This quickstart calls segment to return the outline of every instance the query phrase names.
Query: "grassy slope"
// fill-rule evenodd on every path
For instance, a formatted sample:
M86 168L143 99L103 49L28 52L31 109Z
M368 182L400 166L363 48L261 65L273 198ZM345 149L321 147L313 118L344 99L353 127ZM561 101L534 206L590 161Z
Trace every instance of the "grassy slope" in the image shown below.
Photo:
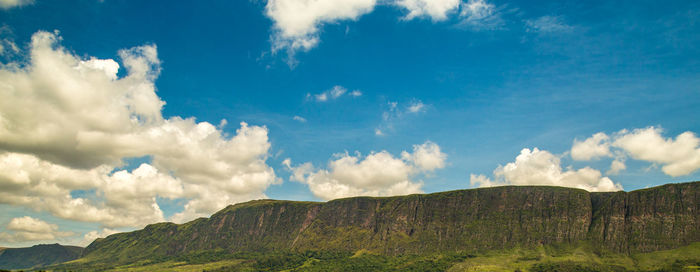
M596 254L591 251L590 246L585 245L576 247L540 247L536 249L517 249L488 252L452 266L448 271L454 272L461 271L532 271L539 263L539 267L550 268L543 271L549 270L557 265L562 265L570 267L577 267L594 271L700 271L700 267L696 266L700 263L700 241L687 246L671 250L658 251L649 253L639 253L628 255L608 253Z
M558 271L700 271L700 241L687 246L671 250L625 255L610 253L594 254L590 245L568 246L544 246L533 249L516 249L468 253L463 252L435 254L387 256L374 254L366 250L362 250L352 253L324 252L309 252L299 253L289 252L243 253L230 254L222 251L211 251L181 256L166 260L153 260L105 269L105 271L283 271L291 272L336 271L485 271ZM77 266L65 268L81 271L86 268Z

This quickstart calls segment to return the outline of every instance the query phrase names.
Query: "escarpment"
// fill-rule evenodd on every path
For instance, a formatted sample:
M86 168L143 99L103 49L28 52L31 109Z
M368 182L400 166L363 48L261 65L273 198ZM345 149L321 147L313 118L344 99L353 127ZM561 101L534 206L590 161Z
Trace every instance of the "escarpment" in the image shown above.
M147 256L168 256L197 251L221 249L231 252L289 250L297 251L314 250L354 251L362 249L389 255L447 251L500 249L565 243L570 244L585 242L599 249L621 253L646 252L683 246L700 240L699 194L700 182L667 185L629 192L593 193L578 189L542 186L509 186L391 197L357 197L321 202L310 202L259 200L229 206L208 218L201 218L184 224L162 223L150 225L142 230L111 235L106 238L97 240L86 248L83 256L92 259L106 258L127 260Z

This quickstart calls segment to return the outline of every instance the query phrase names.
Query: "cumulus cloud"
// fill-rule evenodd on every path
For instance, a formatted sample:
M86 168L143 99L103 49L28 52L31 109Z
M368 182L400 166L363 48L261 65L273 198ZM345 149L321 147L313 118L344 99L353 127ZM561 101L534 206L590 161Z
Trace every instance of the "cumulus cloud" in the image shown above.
M286 49L291 56L296 51L307 51L318 44L320 28L325 24L346 20L356 20L361 16L371 12L374 8L376 4L376 0L269 0L265 8L267 16L273 21L272 48L273 52L280 50Z
M632 159L647 161L662 164L662 172L674 177L686 175L700 169L700 139L693 133L688 131L680 134L675 139L663 137L661 128L649 127L642 129L636 129L632 131L628 131L624 130L619 132L615 140L611 145L623 149Z
M266 162L270 146L267 128L242 123L231 137L222 131L225 120L217 127L207 122L198 122L193 118L172 117L165 119L161 112L164 102L157 96L154 82L161 70L156 45L146 45L120 51L121 65L115 60L80 57L61 47L58 33L38 32L32 38L28 64L19 69L0 68L0 133L0 203L29 207L41 211L47 211L57 217L80 221L97 222L106 227L139 226L165 220L155 198L180 198L188 200L183 211L169 219L181 221L207 215L232 203L265 197L263 193L268 186L280 181ZM116 170L124 166L126 158L150 157L150 161L132 170ZM73 197L70 193L76 190L94 191L95 197ZM123 77L117 75L121 69L126 70Z
M403 151L401 155L402 159L412 162L419 169L423 171L432 171L436 169L444 168L447 155L441 152L440 147L436 144L432 142L428 141L423 144L413 146L413 152L411 153Z
M589 160L602 157L611 156L609 137L604 133L597 133L583 141L579 141L575 139L573 145L571 149L571 157L575 160Z
M485 187L504 185L544 185L570 187L582 189L595 192L602 191L617 191L622 190L622 186L613 182L610 178L602 176L600 171L587 167L575 170L570 167L562 170L560 158L547 151L536 148L532 149L524 148L514 161L502 166L497 167L493 172L493 180L483 175L470 175L470 184Z
M6 229L12 232L4 232L0 233L0 241L13 243L31 241L41 241L52 240L58 237L64 237L74 235L70 232L62 232L58 231L58 226L54 224L50 224L42 220L27 216L14 218L7 224Z
M38 233L45 232L49 233L57 230L58 226L54 224L50 224L44 221L27 216L23 216L25 217L14 218L10 221L6 227L9 230L19 231L34 232Z
M538 18L525 20L526 32L544 33L552 33L569 32L575 28L566 24L561 17L557 16L543 16Z
M359 90L355 90L348 93L347 88L337 85L332 87L332 88L321 93L315 94L316 95L307 94L307 99L313 98L316 102L326 102L330 100L335 100L346 94L352 97L358 97L362 95L362 94Z
M624 159L625 158L617 158L611 162L610 168L606 173L606 174L611 175L616 175L620 173L622 171L626 169L626 165Z
M34 4L34 0L0 0L0 8L4 9L8 9L28 5Z
M347 153L336 154L335 159L330 161L326 169L317 169L310 163L293 166L288 158L284 163L292 174L289 179L307 184L314 195L324 200L355 196L384 196L401 195L421 192L422 182L414 180L416 176L444 167L446 156L440 149L438 145L428 141L423 144L414 146L412 153L404 151L399 159L386 151L373 152L366 156L359 154L351 155Z
M616 133L611 137L603 133L597 133L582 142L574 141L571 153L573 159L584 160L605 156L615 156L615 160L611 164L610 173L618 173L626 168L624 161L628 157L638 160L651 162L662 165L661 169L667 175L675 177L690 174L700 168L700 139L693 132L687 131L678 135L675 139L662 137L663 130L655 127L648 127L643 129L623 130Z
M386 1L368 0L268 0L265 9L266 16L272 20L273 24L271 38L272 53L275 54L279 51L284 50L289 58L288 64L293 67L297 63L294 56L297 52L305 52L317 46L320 41L320 34L324 25L347 21L356 21L363 15L371 13L378 4L399 8L407 13L401 19L408 20L423 18L429 18L434 22L447 21L452 14L457 14L460 21L459 25L476 31L499 29L504 25L504 21L495 6L485 0L390 0Z
M475 30L491 30L500 28L505 24L504 21L494 5L483 0L470 0L467 2L462 4L459 16L461 19L460 25Z
M79 244L79 246L86 246L93 242L96 239L100 238L104 238L112 234L119 233L119 231L113 229L105 228L104 228L100 231L91 231L85 234Z
M415 18L428 17L435 21L443 21L447 19L449 13L456 11L459 7L461 0L397 0L396 5L408 11L404 18L406 20L410 20Z

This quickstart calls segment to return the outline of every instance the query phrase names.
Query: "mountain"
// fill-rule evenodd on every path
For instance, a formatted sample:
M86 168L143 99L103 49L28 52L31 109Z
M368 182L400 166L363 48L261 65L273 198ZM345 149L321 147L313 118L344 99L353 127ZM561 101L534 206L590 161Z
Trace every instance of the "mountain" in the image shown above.
M318 254L340 254L334 261L343 260L343 268L349 261L358 262L355 255L367 253L374 257L362 264L389 262L426 263L447 256L451 263L477 256L483 252L516 252L535 256L520 256L513 262L547 259L560 249L572 248L567 254L592 256L599 264L604 256L618 256L623 266L635 270L642 264L638 256L671 265L681 256L688 255L690 264L700 261L700 241L700 181L666 185L628 192L592 193L579 189L543 186L509 186L391 197L355 197L322 202L259 200L229 206L207 218L200 218L184 224L164 223L152 224L139 231L115 234L94 241L83 252L82 258L72 262L80 267L101 267L105 269L119 265L150 264L171 260L200 263L235 258L268 265L291 262L304 266L319 260ZM544 271L567 265L579 265L566 263L544 266ZM438 256L415 261L404 256ZM660 255L643 255L649 252L665 252ZM380 270L376 267L359 269ZM681 247L676 251L662 251ZM273 254L273 261L266 254Z
M43 244L25 248L6 248L0 249L0 269L25 269L50 265L61 263L79 258L83 249L82 247L72 246L67 246L56 244Z

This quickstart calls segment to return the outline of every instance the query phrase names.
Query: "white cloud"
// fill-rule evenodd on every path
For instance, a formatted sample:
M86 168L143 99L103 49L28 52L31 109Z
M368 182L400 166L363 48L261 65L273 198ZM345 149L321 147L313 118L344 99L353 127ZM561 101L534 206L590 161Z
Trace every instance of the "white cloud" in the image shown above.
M392 101L387 102L386 106L387 108L383 111L381 116L382 120L380 124L375 128L375 135L382 136L390 133L394 131L394 123L398 121L403 120L406 116L411 117L412 114L417 114L425 111L428 106L421 101L416 99L412 99L412 101L408 103L408 105L401 104L400 107L398 102Z
M609 137L605 133L597 133L583 141L579 141L575 139L573 145L571 149L571 157L575 160L589 160L598 158L603 157L611 156Z
M460 25L476 30L488 30L499 29L504 25L504 21L494 5L483 0L470 0L467 2L462 4L460 14L461 21Z
M422 103L422 101L418 100L413 102L407 107L408 112L413 113L417 113L425 110L425 104Z
M611 163L610 169L606 172L606 174L611 175L616 175L620 173L622 171L626 169L624 158L618 158L614 160Z
M448 19L448 14L458 9L461 0L399 0L395 3L400 7L407 10L408 14L403 18L406 20L423 17L429 17L434 21L442 21Z
M5 38L1 39L0 40L0 56L14 55L20 52L20 51L19 47L15 44L13 40Z
M363 15L371 13L377 5L384 5L399 8L407 13L401 19L410 20L421 18L429 18L434 22L447 21L452 14L458 14L459 25L476 31L501 29L505 23L498 9L492 4L484 0L416 0L388 0L384 1L370 0L268 0L265 9L265 15L272 20L271 49L273 55L282 50L286 51L288 59L287 63L292 67L297 64L295 54L300 51L305 52L317 46L320 41L320 34L324 25L347 21L356 21ZM349 28L345 27L346 35Z
M526 31L528 32L547 33L570 32L575 28L564 23L560 16L543 16L536 19L530 19L525 21Z
M436 144L427 140L424 144L418 145L413 145L413 153L402 152L402 159L413 162L415 166L424 171L432 171L436 169L444 168L447 155L441 152L440 147Z
M427 142L421 145L415 145L413 153L403 152L401 158L395 157L386 151L373 152L364 157L360 154L350 155L348 153L336 154L336 159L329 162L327 169L315 169L311 163L305 163L295 167L291 165L291 161L286 159L284 163L293 174L289 179L307 184L314 195L325 200L355 196L387 196L408 194L421 192L422 182L413 180L417 175L422 174L444 167L445 154L440 152L439 146L431 142Z
M231 137L223 132L224 121L217 127L207 122L198 122L193 118L172 117L165 120L161 112L164 102L156 95L154 82L160 72L160 62L154 44L119 51L123 68L112 59L82 58L59 46L60 37L56 33L38 32L32 36L28 65L20 69L0 68L0 129L0 203L23 206L50 213L57 217L81 221L98 222L107 227L138 226L165 220L155 197L187 199L185 210L170 219L181 221L207 215L232 203L265 197L263 193L269 185L280 181L266 162L270 146L267 128L243 123ZM151 157L150 161L130 171L114 171L126 158ZM94 191L95 198L71 197L73 190ZM126 69L125 77L118 77L118 69Z
M622 185L614 183L607 177L603 177L600 171L587 167L576 170L569 168L563 170L560 164L560 158L546 151L535 148L531 150L526 148L517 156L515 161L499 167L495 169L493 173L494 179L490 179L482 175L471 175L470 180L471 184L485 187L503 185L544 185L570 187L582 189L589 191L617 191L622 190Z
M634 159L647 161L662 164L662 171L668 175L675 177L689 174L700 169L700 139L693 133L688 131L680 134L674 139L661 137L662 130L659 128L649 127L642 129L636 129L631 132L624 130L619 133L612 145L623 150Z
M4 9L8 9L16 7L20 7L22 6L34 4L34 0L0 0L0 8Z
M347 91L348 90L341 86L335 86L330 90L328 92L331 97L331 98L335 99L341 96L347 92Z
M27 216L14 218L13 217L6 227L6 229L12 232L6 232L0 233L0 241L14 243L30 241L43 241L52 240L58 237L64 237L72 235L74 234L70 232L60 232L57 225L48 223L39 219L34 218Z
M643 129L625 130L620 131L611 137L601 132L581 142L575 140L571 152L572 158L578 160L587 160L595 158L615 155L615 159L611 164L610 174L616 174L626 169L625 160L628 156L634 159L656 163L662 165L661 169L665 174L675 177L690 174L700 168L700 139L693 133L688 131L678 135L675 139L662 137L662 129L654 127L648 127Z
M340 85L336 85L330 89L318 94L313 95L313 97L317 102L324 102L337 99L346 94L354 97L358 97L362 95L362 94L359 90L355 90L348 93L348 89ZM307 94L307 99L311 98L312 96L311 94Z
M361 16L371 12L374 8L376 4L376 0L268 0L266 7L266 15L273 21L274 27L272 36L273 52L284 49L288 50L289 54L293 55L295 51L307 51L318 44L320 28L325 24L346 20L356 20Z
M100 231L91 231L85 234L79 244L79 246L83 246L84 247L88 245L94 241L96 239L100 238L104 238L112 234L119 233L119 231L117 230L106 228L104 228Z
M27 216L23 216L25 217L20 217L11 219L11 220L6 227L9 230L17 231L38 232L46 232L48 233L56 231L58 228L58 226L54 224L50 224L44 221Z
M300 116L295 116L294 115L293 120L303 123L306 123L307 121L308 120Z

